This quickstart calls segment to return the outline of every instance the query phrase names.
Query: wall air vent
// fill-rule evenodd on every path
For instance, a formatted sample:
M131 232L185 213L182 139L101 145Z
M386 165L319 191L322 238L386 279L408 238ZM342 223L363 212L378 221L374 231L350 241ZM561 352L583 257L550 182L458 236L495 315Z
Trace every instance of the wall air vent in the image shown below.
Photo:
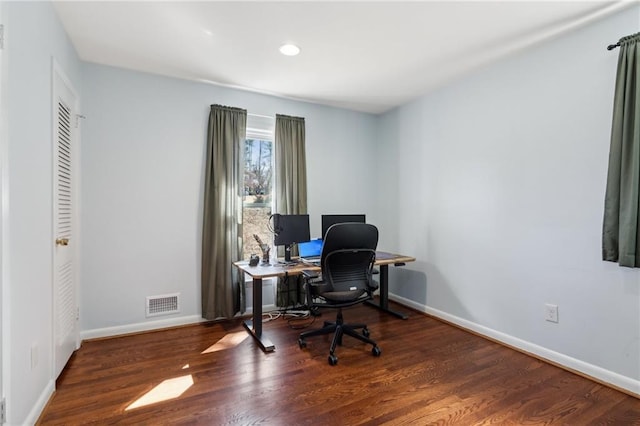
M180 312L179 303L180 294L178 293L154 296L148 296L146 299L146 316L151 317L172 314Z

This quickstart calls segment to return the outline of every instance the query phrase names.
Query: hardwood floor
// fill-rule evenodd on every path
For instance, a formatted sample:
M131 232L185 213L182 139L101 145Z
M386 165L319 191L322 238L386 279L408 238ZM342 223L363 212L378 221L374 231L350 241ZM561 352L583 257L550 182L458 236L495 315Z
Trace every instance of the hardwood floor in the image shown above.
M487 425L492 424L640 425L640 400L454 327L419 313L411 312L408 321L400 320L365 306L345 310L345 321L365 321L382 350L381 357L371 356L371 347L347 336L336 352L340 362L334 367L327 364L329 338L325 336L308 338L306 350L298 348L297 335L301 330L290 328L310 322L279 319L264 324L264 330L276 345L276 352L264 354L238 321L202 324L142 334L85 342L73 356L57 383L57 389L37 423L44 425L114 424L352 425L413 424ZM334 312L326 311L311 327L320 327L323 319L333 319Z

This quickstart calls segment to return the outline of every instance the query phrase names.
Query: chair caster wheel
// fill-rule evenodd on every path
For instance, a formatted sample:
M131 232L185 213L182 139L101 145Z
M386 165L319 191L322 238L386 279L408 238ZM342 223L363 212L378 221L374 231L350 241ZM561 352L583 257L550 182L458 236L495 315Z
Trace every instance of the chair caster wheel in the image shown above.
M381 350L378 346L374 346L372 349L372 354L377 357L379 357L380 356L382 351Z
M368 328L364 328L362 331L363 336L368 337L370 336L370 332L369 332Z
M328 363L333 366L334 366L338 363L338 359L335 355L331 354L328 358Z
M306 348L307 344L306 346L306 341L300 338L299 337L298 342L299 346L301 349Z

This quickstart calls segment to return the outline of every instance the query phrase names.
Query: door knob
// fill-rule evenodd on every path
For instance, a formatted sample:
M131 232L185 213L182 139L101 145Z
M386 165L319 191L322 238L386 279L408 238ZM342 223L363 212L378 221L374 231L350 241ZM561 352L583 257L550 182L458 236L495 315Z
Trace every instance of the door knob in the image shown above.
M69 242L69 239L67 238L57 238L55 242L56 242L56 245L61 246L68 246Z

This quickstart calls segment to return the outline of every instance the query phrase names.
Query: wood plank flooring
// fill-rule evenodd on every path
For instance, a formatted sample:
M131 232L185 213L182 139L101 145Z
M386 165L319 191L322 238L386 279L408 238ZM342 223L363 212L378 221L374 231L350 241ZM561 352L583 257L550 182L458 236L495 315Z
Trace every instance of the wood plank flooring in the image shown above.
M325 336L309 338L305 350L297 346L298 327L310 322L279 319L264 323L264 331L276 345L276 352L263 353L238 321L202 324L135 335L85 342L73 356L58 381L56 391L37 423L47 425L121 424L266 425L489 425L533 425L544 424L579 425L640 425L640 400L426 316L397 306L393 308L409 313L409 320L403 321L363 305L345 310L345 321L366 322L382 350L380 358L372 356L371 347L347 336L336 352L340 362L332 367L327 362L330 339ZM334 319L333 311L326 311L309 327L320 328L323 319Z

